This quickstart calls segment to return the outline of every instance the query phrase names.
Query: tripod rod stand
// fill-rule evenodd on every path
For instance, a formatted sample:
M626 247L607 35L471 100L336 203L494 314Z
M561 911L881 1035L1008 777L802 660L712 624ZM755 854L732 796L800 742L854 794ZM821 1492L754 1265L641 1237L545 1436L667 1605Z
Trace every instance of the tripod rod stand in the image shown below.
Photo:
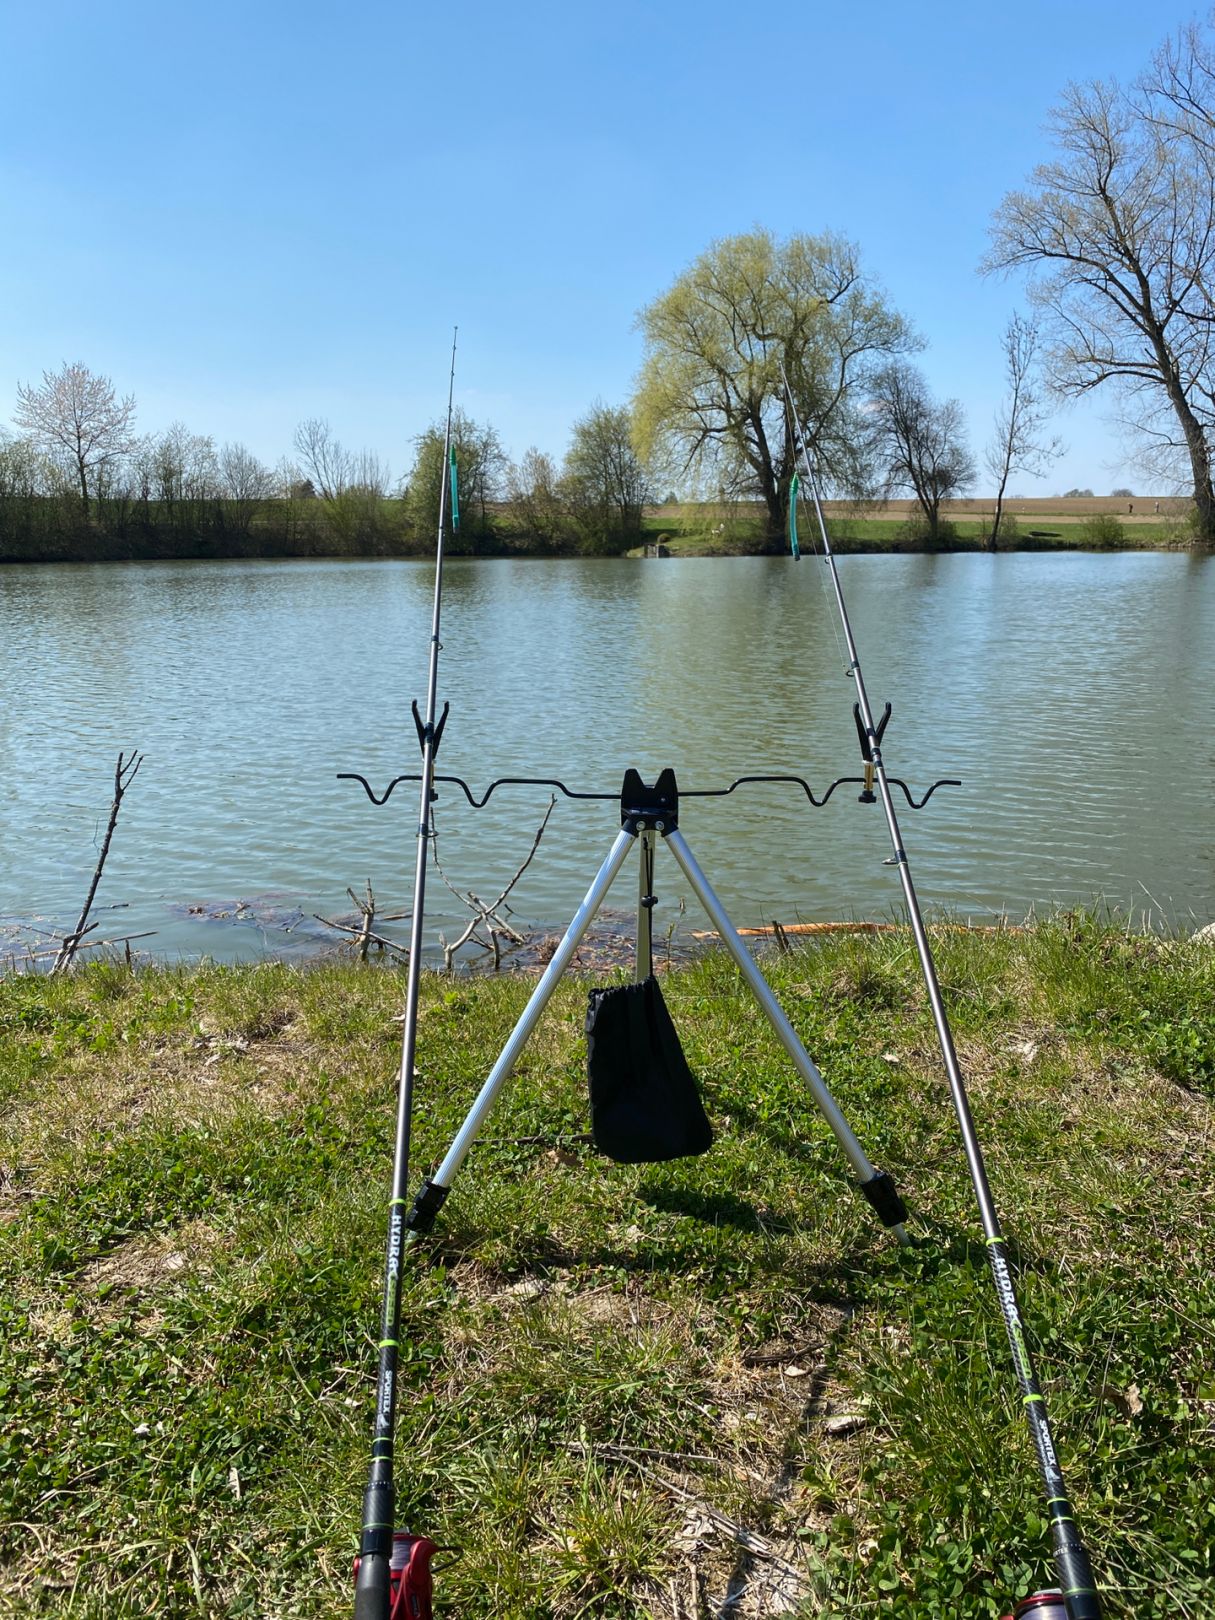
M405 1221L407 1245L430 1230L456 1176L546 1006L568 968L635 841L640 843L643 865L638 925L638 976L648 975L651 934L646 857L652 857L656 834L666 844L813 1097L856 1176L861 1192L901 1244L910 1244L904 1225L907 1213L890 1176L874 1168L745 944L741 940L678 827L678 788L673 770L665 769L652 787L643 783L636 770L625 774L621 797L621 828L470 1110L434 1175L424 1182Z

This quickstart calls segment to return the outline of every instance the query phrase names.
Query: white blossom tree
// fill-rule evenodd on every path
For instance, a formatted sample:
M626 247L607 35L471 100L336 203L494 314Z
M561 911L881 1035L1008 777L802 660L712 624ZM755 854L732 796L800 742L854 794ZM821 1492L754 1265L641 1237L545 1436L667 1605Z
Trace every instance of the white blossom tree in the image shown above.
M113 464L133 447L134 396L117 397L112 381L91 371L81 363L64 363L57 372L44 371L42 385L18 385L18 406L14 418L39 447L69 467L79 488L83 518L88 521L90 499Z

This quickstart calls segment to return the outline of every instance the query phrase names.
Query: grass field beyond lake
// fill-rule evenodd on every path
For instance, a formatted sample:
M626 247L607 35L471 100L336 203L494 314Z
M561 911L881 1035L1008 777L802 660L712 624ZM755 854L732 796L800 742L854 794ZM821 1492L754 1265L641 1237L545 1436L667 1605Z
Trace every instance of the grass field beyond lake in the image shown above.
M1006 502L1000 530L999 550L1184 550L1192 544L1192 503L1175 497L1133 499L1091 496L1016 498ZM863 553L987 550L994 512L994 497L943 501L939 537L930 540L915 500L872 502L825 501L824 512L833 548L842 554ZM746 554L764 545L762 516L753 502L718 503L685 502L647 508L642 521L647 545L661 544L671 556ZM808 553L819 547L817 528L809 507L800 516L801 546Z
M398 1521L461 1549L437 1578L437 1613L455 1620L753 1616L994 1617L1052 1578L1043 1503L912 946L897 934L847 937L763 959L777 993L873 1160L893 1175L913 1212L914 1250L898 1251L850 1183L835 1145L728 958L714 955L667 976L664 991L717 1133L705 1158L624 1169L596 1156L586 1137L584 983L563 984L465 1166L435 1231L406 1266ZM97 965L66 981L14 976L0 982L0 1610L12 1617L346 1617L369 1444L401 1002L397 975L353 966L150 969ZM943 980L1061 1454L1113 1620L1209 1616L1215 1609L1215 1153L1215 949L1069 914L1025 933L937 935ZM436 1164L525 1002L529 979L425 979L414 1157L418 1174Z

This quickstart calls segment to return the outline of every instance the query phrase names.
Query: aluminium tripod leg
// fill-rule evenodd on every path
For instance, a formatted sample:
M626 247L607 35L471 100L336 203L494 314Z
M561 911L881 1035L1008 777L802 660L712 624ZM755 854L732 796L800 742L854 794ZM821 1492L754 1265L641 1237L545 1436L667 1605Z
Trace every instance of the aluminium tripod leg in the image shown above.
M599 909L634 840L634 834L622 828L596 876L473 1105L434 1176L423 1183L406 1223L408 1244L430 1230L457 1173L485 1121L497 1095L515 1065L529 1037Z
M911 1243L903 1224L907 1213L889 1175L880 1174L871 1163L752 956L738 934L679 830L674 828L665 834L667 843L725 947L729 951L794 1064L807 1083L816 1102L858 1178L859 1186L884 1224L890 1227L901 1244Z

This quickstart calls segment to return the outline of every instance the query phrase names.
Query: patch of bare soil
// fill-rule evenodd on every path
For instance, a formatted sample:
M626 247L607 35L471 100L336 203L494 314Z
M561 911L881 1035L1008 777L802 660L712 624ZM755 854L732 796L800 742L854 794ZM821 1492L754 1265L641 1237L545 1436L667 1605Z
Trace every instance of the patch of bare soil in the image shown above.
M81 1291L99 1301L109 1302L116 1294L123 1301L150 1295L174 1279L184 1276L221 1242L220 1235L202 1221L191 1221L171 1232L138 1233L83 1268L80 1279Z

